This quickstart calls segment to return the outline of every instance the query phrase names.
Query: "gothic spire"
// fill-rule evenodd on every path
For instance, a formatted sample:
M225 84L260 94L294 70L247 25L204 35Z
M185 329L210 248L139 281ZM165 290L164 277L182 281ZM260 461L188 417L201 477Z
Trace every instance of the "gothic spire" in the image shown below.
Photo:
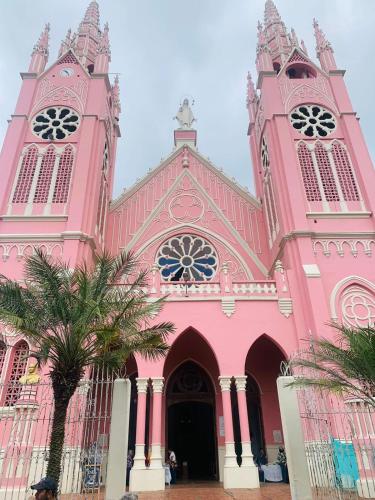
M109 63L111 59L111 54L108 34L109 30L108 23L105 23L104 30L100 37L97 49L97 56L95 62L95 73L107 73L109 68Z
M327 72L331 70L337 69L336 63L334 58L332 46L319 26L318 22L314 17L313 23L314 31L316 42L316 52L321 64L322 68Z
M251 76L251 72L248 72L247 79L247 108L249 113L250 123L254 123L258 107L258 103L259 101L258 96L256 92L255 86Z
M101 33L99 23L99 4L95 1L91 1L87 8L84 16L79 26L77 34L76 51L77 56L79 57L83 65L87 67L89 71L93 71L96 56Z
M264 17L264 23L265 27L267 27L271 24L275 23L282 22L281 17L273 0L266 0L265 6Z
M90 2L89 6L88 6L83 20L82 23L93 24L99 29L99 6L96 0Z
M119 115L121 111L120 92L119 82L119 78L117 74L114 80L114 84L112 86L112 96L113 106L115 114L115 116L118 120Z
M47 23L44 28L36 44L34 45L29 68L29 72L41 73L44 69L48 60L49 52L49 37L50 25L51 24Z

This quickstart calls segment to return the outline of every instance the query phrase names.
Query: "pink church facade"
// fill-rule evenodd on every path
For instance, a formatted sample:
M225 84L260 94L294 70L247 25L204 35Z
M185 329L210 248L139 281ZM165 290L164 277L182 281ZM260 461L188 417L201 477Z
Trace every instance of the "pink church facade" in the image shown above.
M56 61L47 67L49 29L47 25L34 49L28 72L22 73L23 83L14 114L10 120L1 155L2 182L0 186L0 270L3 275L22 280L23 258L36 247L44 247L50 255L69 260L71 267L105 248L115 255L124 248L137 252L142 267L150 270L149 291L151 298L169 295L158 320L174 321L177 333L169 338L171 347L166 359L156 362L132 359L127 372L137 383L136 414L129 439L136 453L129 486L134 491L165 488L163 464L166 450L174 449L185 479L203 478L223 481L225 487L259 487L258 472L252 459L263 448L272 462L283 439L276 384L281 362L306 345L306 339L333 335L326 323L332 319L354 327L373 323L375 315L375 273L372 254L375 243L373 213L374 169L343 79L344 71L337 68L330 43L314 20L319 66L310 58L303 42L299 42L293 30L289 34L272 0L266 0L264 24L258 26L256 89L249 74L247 91L248 133L256 191L255 196L235 183L197 150L197 135L188 101L180 106L172 153L135 185L111 202L121 106L118 79L111 85L108 75L110 56L108 28L100 29L98 3L91 2L76 35L67 34ZM0 350L1 382L16 381L26 370L25 354L31 347L15 333L2 328ZM8 394L0 394L0 412L15 408L19 394Z

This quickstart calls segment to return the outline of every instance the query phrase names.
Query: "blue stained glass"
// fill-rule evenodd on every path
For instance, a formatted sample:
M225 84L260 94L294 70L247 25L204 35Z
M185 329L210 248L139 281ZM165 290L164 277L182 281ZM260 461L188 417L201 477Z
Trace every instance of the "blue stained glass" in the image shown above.
M216 263L216 259L213 257L206 257L208 258L203 258L195 259L195 263L203 264L214 265Z
M170 265L177 264L179 261L179 259L173 258L160 257L158 261L160 266Z

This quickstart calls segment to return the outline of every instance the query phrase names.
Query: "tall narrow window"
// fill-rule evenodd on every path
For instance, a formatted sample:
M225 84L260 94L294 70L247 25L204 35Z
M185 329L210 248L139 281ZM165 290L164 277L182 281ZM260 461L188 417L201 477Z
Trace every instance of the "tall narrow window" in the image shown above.
M345 201L359 201L360 199L359 194L354 175L352 167L350 163L348 155L346 149L339 143L335 142L332 147L332 154L341 188Z
M339 201L339 196L331 165L329 159L328 153L320 142L315 148L315 154L318 166L319 171L323 186L325 197L327 201Z
M66 203L68 198L69 189L73 163L74 157L73 150L72 146L68 145L65 149L63 153L60 158L58 170L54 192L53 197L53 203Z
M14 348L13 347L14 351L11 363L10 371L10 375L8 379L7 385L4 406L13 406L18 399L21 391L21 386L19 382L20 377L24 375L26 370L27 363L27 359L29 352L28 344L24 341L20 341Z
M34 203L46 203L48 199L48 195L50 187L53 172L56 156L54 147L50 146L45 153L42 160L34 197Z
M31 146L24 155L15 190L12 201L14 203L27 203L36 167L38 155L37 154L37 149L35 146Z
M321 201L322 199L316 174L313 163L312 154L309 150L306 144L302 143L298 147L298 156L307 200L311 202Z
M6 346L4 342L2 341L0 341L0 377L1 377L4 365L6 352Z

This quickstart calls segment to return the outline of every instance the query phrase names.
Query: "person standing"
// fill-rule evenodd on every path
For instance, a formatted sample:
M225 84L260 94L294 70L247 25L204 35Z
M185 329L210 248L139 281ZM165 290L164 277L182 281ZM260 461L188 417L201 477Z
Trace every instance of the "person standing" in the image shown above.
M282 477L282 481L285 483L289 483L289 478L288 474L287 461L286 455L284 447L279 447L279 449L277 457L277 462L279 465L281 469Z
M129 450L127 458L127 464L126 481L126 485L129 486L130 472L133 466L134 462L134 450Z
M168 460L170 469L171 477L171 484L175 484L176 482L177 466L177 462L175 452L172 450L168 450Z

